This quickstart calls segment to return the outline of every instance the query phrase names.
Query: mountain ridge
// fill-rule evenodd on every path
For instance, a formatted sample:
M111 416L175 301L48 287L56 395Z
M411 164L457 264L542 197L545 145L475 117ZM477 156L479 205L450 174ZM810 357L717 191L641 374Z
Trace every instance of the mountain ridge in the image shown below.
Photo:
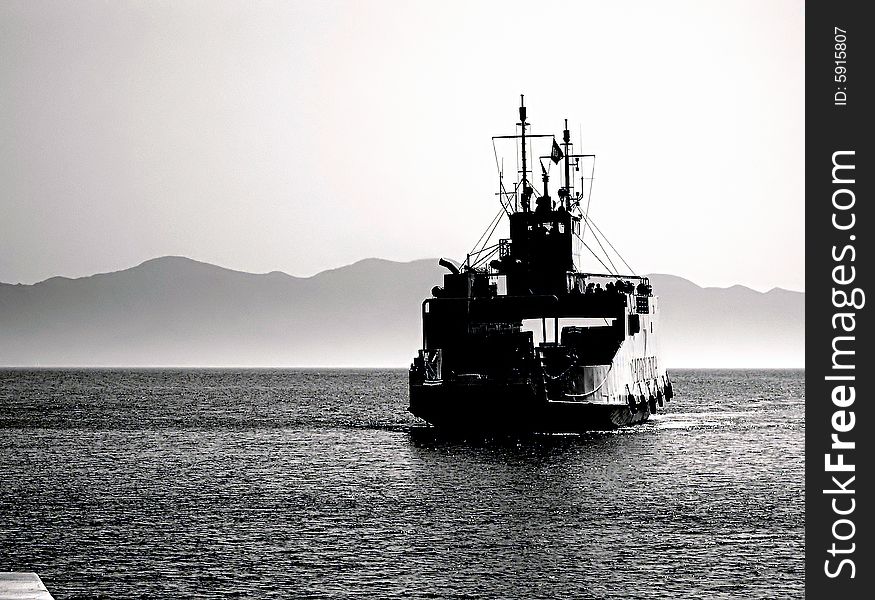
M128 269L76 278L54 277L32 284L0 284L0 365L19 366L53 365L98 366L406 366L420 346L420 304L446 272L433 258L402 262L372 257L302 278L279 271L252 274L177 255L153 258ZM654 274L649 276L661 301L664 361L670 367L801 367L804 363L804 293L776 288L763 293L740 285L725 288L700 286L678 275Z
M300 280L311 279L323 274L353 267L360 264L369 262L395 264L406 264L426 262L438 263L439 257L415 259L408 261L399 261L377 257L368 257L343 265L326 269L309 276L297 276L278 270L259 273L226 267L205 261L180 255L165 255L147 259L133 266L113 271L109 271L74 277L57 275L29 284L4 282L0 281L0 285L13 286L35 286L55 279L72 280L87 279L103 275L109 275L138 268L150 264L160 264L171 261L179 261L216 268L225 271L250 275L283 275L290 278ZM804 291L792 290L776 286L764 292L749 287L742 284L735 284L726 287L716 286L702 286L682 276L665 273L649 273L647 277L667 277L680 280L694 285L703 289L711 289L724 290L734 288L740 288L761 294L768 294L774 292L784 292L804 294Z

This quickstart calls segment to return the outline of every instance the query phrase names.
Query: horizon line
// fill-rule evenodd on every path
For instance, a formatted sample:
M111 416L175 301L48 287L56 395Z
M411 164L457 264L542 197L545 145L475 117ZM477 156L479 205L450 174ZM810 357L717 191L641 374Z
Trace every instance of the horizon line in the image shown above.
M190 370L306 370L310 369L339 370L408 370L409 366L367 365L299 365L295 366L257 365L0 365L0 369L5 370L151 370L169 369ZM804 366L688 366L670 367L666 370L806 370Z

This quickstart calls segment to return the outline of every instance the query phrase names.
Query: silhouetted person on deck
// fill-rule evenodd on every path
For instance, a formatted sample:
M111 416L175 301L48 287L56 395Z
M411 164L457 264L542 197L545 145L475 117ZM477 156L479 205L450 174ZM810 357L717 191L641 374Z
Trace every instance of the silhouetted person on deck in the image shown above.
M522 207L524 212L529 212L530 210L531 203L530 199L533 192L532 188L529 186L525 186L521 197L521 201Z
M536 200L536 204L535 215L539 217L543 217L549 214L552 209L552 202L548 196L541 196Z

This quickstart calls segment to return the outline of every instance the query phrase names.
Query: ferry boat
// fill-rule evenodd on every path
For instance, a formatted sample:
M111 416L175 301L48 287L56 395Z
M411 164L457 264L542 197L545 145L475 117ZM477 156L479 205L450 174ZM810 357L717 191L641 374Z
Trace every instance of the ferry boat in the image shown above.
M566 121L561 144L551 135L531 134L523 95L515 135L493 137L493 146L510 142L519 150L519 168L513 186L506 186L500 169L498 198L502 209L461 265L442 259L439 263L448 270L442 282L422 304L422 345L409 370L409 411L441 430L516 433L554 433L609 429L645 422L672 398L674 389L659 355L659 301L646 277L635 275L589 216L589 197L595 156L575 153ZM545 150L539 157L543 185L540 193L531 185L529 165L535 146ZM585 272L577 267L583 247L591 252L607 272ZM563 164L555 201L550 195L550 169ZM489 244L502 218L509 220L509 237ZM588 164L593 166L577 187L571 173Z

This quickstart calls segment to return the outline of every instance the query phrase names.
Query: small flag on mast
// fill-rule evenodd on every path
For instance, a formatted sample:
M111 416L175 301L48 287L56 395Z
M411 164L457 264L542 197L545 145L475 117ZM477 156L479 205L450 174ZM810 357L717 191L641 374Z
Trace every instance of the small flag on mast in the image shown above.
M560 147L554 137L553 144L550 157L554 164L558 164L564 155Z

